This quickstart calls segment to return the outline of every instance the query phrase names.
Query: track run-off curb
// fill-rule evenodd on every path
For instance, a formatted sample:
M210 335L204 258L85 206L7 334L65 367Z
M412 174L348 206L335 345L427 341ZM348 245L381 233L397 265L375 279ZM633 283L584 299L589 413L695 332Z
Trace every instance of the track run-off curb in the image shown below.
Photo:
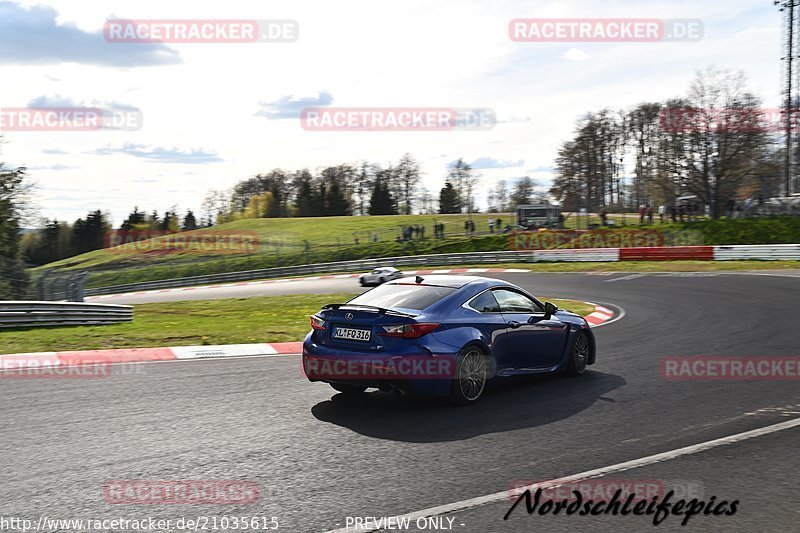
M281 356L300 355L302 351L302 342L284 342L280 343L264 343L168 347L154 348L130 348L51 352L43 352L8 354L0 354L0 377L6 372L43 367L68 367L86 365L96 365L188 360L219 359L232 357ZM592 328L620 319L625 313L621 310L616 312L606 307L589 302L584 302L595 307L595 311L584 317Z

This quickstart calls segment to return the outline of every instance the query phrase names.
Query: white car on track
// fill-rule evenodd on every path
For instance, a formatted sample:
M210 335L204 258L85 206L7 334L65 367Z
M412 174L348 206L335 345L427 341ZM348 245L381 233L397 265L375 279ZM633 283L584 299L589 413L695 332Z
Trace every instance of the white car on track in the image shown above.
M388 281L402 277L403 273L399 270L393 267L379 267L368 273L362 274L359 279L361 286L380 285Z

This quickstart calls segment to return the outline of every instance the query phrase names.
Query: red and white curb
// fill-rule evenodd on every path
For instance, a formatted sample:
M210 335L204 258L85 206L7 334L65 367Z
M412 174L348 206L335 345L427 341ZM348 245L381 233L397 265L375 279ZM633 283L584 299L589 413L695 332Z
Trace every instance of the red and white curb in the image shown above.
M595 310L584 317L591 327L597 327L613 319L614 317L614 312L608 308L594 304L590 302L584 302L590 305L595 305Z
M0 370L13 370L43 367L74 366L98 364L137 363L143 362L212 359L230 357L295 355L302 352L302 342L286 342L284 343L268 343L172 347L160 348L131 348L54 352L41 352L0 355Z
M229 358L227 357L279 356L298 355L302 353L302 342L285 342L281 343L269 343L187 346L156 348L129 348L76 351L21 353L0 355L0 372L12 370L45 367L63 367L98 364L110 364ZM606 323L617 320L623 316L624 312L615 313L610 309L588 302L584 302L595 307L595 311L584 317L591 327L597 327Z
M242 282L161 289L93 296L84 298L88 301L121 297L126 297L162 293L176 293L195 290L224 288L241 286L262 285L280 283L302 282L333 279L345 279L358 278L364 273L325 275L291 278L281 278ZM453 269L419 270L403 271L404 274L411 275L454 274L493 273L526 273L531 271L527 269L477 268L455 268Z

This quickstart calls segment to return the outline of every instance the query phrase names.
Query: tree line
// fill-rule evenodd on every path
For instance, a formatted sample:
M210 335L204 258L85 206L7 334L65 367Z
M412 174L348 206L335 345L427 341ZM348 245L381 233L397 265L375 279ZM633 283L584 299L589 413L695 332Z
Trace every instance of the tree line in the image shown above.
M475 197L480 178L473 168L461 158L450 165L445 183L436 199L422 183L422 165L410 154L405 154L395 163L386 165L364 162L358 165L342 164L325 167L313 174L307 169L292 171L277 169L239 181L228 191L209 191L203 203L203 214L199 219L190 208L182 217L174 206L162 214L134 207L118 227L120 231L152 231L169 232L188 231L245 218L317 217L325 216L423 214L449 214L477 212ZM54 219L41 220L38 231L25 234L19 245L19 255L27 265L38 266L109 246L109 233L113 228L109 214L96 209L71 223ZM504 180L498 181L488 194L490 212L508 212L514 205L529 203L538 199L535 182L530 177L522 177L511 186Z
M550 192L570 212L583 207L596 212L602 210L630 210L649 205L675 205L678 198L684 195L693 195L708 208L711 218L718 218L732 202L750 197L761 201L781 193L781 162L786 154L780 146L781 130L765 122L767 112L761 108L761 101L747 89L743 74L710 68L698 73L686 95L661 102L646 102L626 110L613 111L606 109L588 114L579 121L573 137L560 147L556 161L556 175Z
M41 222L39 231L23 234L20 244L20 255L27 265L38 266L106 247L110 241L109 233L113 228L109 215L99 210L92 210L84 218L80 218L71 223L54 219L45 219ZM156 210L149 213L139 210L138 205L119 226L121 232L147 232L170 233L200 229L193 211L189 209L183 217L178 216L176 207L167 210L161 217Z

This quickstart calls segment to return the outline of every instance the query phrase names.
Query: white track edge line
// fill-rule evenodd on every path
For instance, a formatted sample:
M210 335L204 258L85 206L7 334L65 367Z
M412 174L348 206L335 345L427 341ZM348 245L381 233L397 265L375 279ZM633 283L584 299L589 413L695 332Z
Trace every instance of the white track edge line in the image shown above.
M721 446L736 443L749 439L800 426L800 418L795 419L716 439L616 464L587 471L569 476L548 481L543 483L550 487L554 487L580 480L603 476L607 474L620 472L674 459L681 456L694 454ZM421 518L448 514L502 501L508 498L508 490L426 509L399 516L399 518L414 520ZM354 529L340 528L325 533L343 533ZM382 530L381 529L358 529L366 533Z

